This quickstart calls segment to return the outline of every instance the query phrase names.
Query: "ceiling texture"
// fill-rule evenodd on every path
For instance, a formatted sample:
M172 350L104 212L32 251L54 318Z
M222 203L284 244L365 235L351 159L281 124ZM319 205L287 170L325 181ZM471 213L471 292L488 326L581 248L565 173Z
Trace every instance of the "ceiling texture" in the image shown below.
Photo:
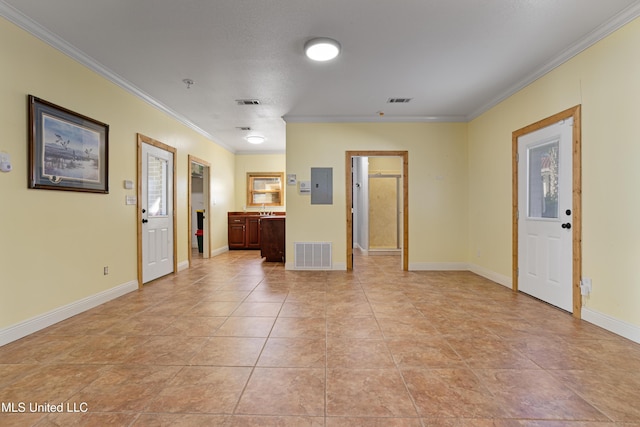
M1 15L235 153L284 153L286 122L426 122L471 120L521 88L640 15L640 0L191 0L0 0ZM340 57L318 64L304 57L303 46L312 37L332 37L343 46ZM262 145L251 145L245 139L250 133L266 137ZM388 103L389 98L411 98L409 103ZM238 105L237 100L259 100L258 105Z

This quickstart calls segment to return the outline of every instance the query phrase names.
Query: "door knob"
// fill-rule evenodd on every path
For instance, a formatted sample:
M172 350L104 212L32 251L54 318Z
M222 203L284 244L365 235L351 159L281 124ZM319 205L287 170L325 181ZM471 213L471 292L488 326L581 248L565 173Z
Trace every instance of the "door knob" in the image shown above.
M142 219L142 223L146 223L149 221L146 219ZM564 228L564 225L563 226Z
M565 229L570 229L571 227L571 223L565 223L560 226Z

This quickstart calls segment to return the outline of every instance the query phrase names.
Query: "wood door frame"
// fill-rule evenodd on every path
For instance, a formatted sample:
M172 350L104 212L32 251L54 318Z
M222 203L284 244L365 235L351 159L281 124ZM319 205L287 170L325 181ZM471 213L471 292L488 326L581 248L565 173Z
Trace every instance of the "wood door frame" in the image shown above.
M209 169L207 178L211 181L211 164L208 162L192 155L188 155L188 192L188 240L188 258L189 268L192 264L192 250L191 246L192 238L192 190L191 167L192 163L199 164ZM204 195L206 206L203 226L206 231L206 241L203 241L203 249L207 249L209 253L207 254L203 253L203 258L209 258L211 250L210 221L210 204L211 188L210 183L206 185L208 194Z
M142 144L144 143L172 153L173 163L172 183L173 189L172 205L173 249L173 273L177 273L177 199L176 195L177 183L177 149L154 139L138 133L137 136L137 229L137 251L138 283L138 288L142 290L143 284L143 261L142 256L143 252L142 235L142 203L141 199L142 191Z
M572 276L573 310L573 317L581 319L582 297L580 287L582 271L582 183L581 148L582 144L581 129L581 105L577 105L554 115L512 132L512 201L513 205L512 214L512 287L513 291L518 292L518 211L518 190L518 138L522 136L564 120L573 118L572 151L572 179L573 183L572 194L573 211L572 218L573 241Z
M353 271L353 231L352 208L353 196L352 157L402 157L403 207L402 257L402 270L408 271L409 242L408 203L408 151L385 151L375 150L371 151L361 150L345 152L346 212L346 237L347 245L346 249L347 257L346 267L347 271Z

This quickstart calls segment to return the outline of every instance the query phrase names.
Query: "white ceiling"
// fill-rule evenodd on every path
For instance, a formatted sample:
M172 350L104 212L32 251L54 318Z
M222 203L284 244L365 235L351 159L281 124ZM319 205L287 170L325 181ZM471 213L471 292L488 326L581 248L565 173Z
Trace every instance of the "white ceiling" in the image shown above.
M283 152L285 148L285 122L302 121L467 121L640 14L640 0L208 0L0 0L0 14L181 120L234 152ZM327 63L314 63L303 56L303 44L312 37L332 37L340 42L343 49L340 57ZM267 137L266 143L254 147L243 138L253 132ZM236 99L259 99L258 106L236 106ZM388 104L388 98L413 98L409 104ZM189 90L182 79L191 79L195 82ZM251 132L236 129L245 126L253 128Z

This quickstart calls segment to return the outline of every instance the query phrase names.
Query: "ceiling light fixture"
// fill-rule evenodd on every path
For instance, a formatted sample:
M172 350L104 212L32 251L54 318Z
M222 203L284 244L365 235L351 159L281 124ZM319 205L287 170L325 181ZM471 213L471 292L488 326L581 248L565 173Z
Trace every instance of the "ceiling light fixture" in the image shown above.
M326 61L336 58L340 52L341 46L337 41L329 38L322 37L320 38L314 38L306 42L304 46L304 50L307 57L315 61Z
M246 137L246 139L247 141L252 144L262 144L265 140L266 139L262 136L258 135L250 135Z

